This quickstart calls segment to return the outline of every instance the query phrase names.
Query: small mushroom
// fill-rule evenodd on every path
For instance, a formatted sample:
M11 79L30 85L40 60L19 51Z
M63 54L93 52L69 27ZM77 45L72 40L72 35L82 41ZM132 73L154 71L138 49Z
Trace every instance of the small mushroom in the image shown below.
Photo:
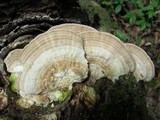
M134 72L134 76L135 76L138 82L140 80L149 81L154 77L155 73L155 69L154 65L152 61L145 51L139 47L135 45L130 43L126 43L125 45L126 45L128 50L130 51L132 55L135 60L136 64L136 68Z
M22 49L15 49L15 50L10 52L7 57L7 59L5 59L6 67L7 65L7 70L10 72L19 72L23 71L23 68L20 61L20 56L22 52Z

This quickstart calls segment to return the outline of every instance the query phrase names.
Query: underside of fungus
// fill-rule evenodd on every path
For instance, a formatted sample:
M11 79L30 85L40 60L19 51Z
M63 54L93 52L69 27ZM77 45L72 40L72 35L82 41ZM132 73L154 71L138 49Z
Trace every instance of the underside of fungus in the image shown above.
M102 77L106 77L113 81L118 80L119 76L133 72L137 80L143 80L148 81L152 79L154 75L154 66L148 55L140 48L134 45L130 44L125 44L116 37L108 33L100 32L91 27L85 25L75 24L62 24L60 25L54 26L44 33L39 35L34 39L26 46L22 49L17 49L10 52L4 61L7 67L7 69L11 74L10 80L14 89L23 99L27 100L32 101L38 105L47 105L55 101L63 101L71 90L73 82L81 82L87 78L92 84L96 80Z

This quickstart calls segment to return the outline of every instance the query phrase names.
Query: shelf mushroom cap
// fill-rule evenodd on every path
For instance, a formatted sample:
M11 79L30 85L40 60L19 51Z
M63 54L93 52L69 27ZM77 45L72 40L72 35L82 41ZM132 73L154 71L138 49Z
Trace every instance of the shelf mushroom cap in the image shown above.
M132 56L128 51L125 46L123 42L118 39L118 38L114 36L109 33L99 32L85 32L79 35L84 39L84 48L86 53L86 57L88 61L89 65L90 75L90 79L94 81L102 77L107 77L113 81L119 78L120 75L123 75L128 73L129 72L134 70L135 68L135 62Z
M26 46L22 49L21 54L17 53L20 51L15 50L10 53L5 60L5 62L7 65L7 69L10 73L11 66L14 70L17 66L17 64L12 64L13 62L11 61L16 61L18 57L19 58L18 62L20 63L23 68L23 71L21 71L18 82L18 87L20 95L24 97L25 98L32 99L36 102L43 102L51 92L68 90L72 89L72 84L75 82L80 82L84 80L87 76L88 74L88 63L85 57L85 53L83 49L83 41L79 35L70 31L62 30L49 30L49 31L42 34L38 36L34 39ZM18 56L14 57L16 56L14 55L20 55ZM17 71L12 71L15 72ZM41 94L42 96L39 95ZM52 101L54 100L49 100Z
M129 43L124 44L128 47L127 48L130 52L135 60L136 64L136 68L134 72L134 76L135 76L138 82L140 80L149 81L154 77L155 73L155 69L154 65L152 61L145 51L141 48L135 45L130 43Z

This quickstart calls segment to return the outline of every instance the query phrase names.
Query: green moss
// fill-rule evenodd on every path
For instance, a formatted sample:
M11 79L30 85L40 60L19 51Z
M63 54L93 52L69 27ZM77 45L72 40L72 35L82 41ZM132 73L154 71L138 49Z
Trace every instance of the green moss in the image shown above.
M10 87L13 92L18 93L18 89L17 89L15 84L12 84L11 87Z
M18 91L16 87L16 80L18 79L19 75L18 73L11 73L10 78L9 76L9 80L11 83L11 87L10 87L12 91L17 93Z
M83 10L87 13L90 23L97 27L99 27L98 29L101 31L110 31L111 27L112 29L111 24L112 26L111 21L109 15L105 10L106 9L104 9L95 2L91 0L78 0L79 4L82 9Z
M153 120L149 113L146 102L146 94L145 83L142 81L137 82L135 77L134 77L132 73L130 74L121 76L113 85L108 87L108 85L100 95L102 98L101 99L102 103L99 104L97 110L98 112L102 113L99 119L101 119L105 118L105 120ZM102 97L103 95L105 97Z
M87 88L87 92L86 90L87 97L91 99L96 100L97 96L97 94L94 88L90 86L86 86Z
M71 92L71 90L69 90L61 92L61 94L59 98L57 99L61 102L62 102L68 97Z
M60 91L58 90L56 91L51 92L49 96L51 100L52 99L53 101L57 101L62 102L71 94L71 90Z
M14 83L17 79L19 77L18 73L11 73L10 78L9 76L9 81L12 83Z

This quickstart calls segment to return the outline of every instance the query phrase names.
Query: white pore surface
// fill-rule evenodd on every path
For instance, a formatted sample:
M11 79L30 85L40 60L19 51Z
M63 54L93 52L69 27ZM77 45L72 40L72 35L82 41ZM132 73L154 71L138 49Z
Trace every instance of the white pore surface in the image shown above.
M45 68L47 66L50 64L51 64L55 63L60 60L71 59L73 61L78 61L82 63L86 66L86 70L87 68L87 61L84 56L84 50L77 47L72 47L68 45L69 46L64 46L58 47L45 51L34 61L33 62L31 68L28 70L27 71L24 67L24 70L21 76L21 78L19 84L21 84L20 86L20 90L22 93L31 94L37 94L41 92L42 88L40 89L39 90L36 86L37 83L41 81L40 76L40 74ZM76 75L75 79L76 81L80 81L83 78L87 76L85 75L80 77L83 77L81 78L76 76L80 76L78 75ZM72 77L74 78L72 74L68 79ZM75 66L69 66L68 64L69 68ZM57 79L59 78L55 78L53 79ZM58 66L56 67L61 67L59 66ZM68 70L68 68L65 69ZM59 72L58 70L57 72Z

